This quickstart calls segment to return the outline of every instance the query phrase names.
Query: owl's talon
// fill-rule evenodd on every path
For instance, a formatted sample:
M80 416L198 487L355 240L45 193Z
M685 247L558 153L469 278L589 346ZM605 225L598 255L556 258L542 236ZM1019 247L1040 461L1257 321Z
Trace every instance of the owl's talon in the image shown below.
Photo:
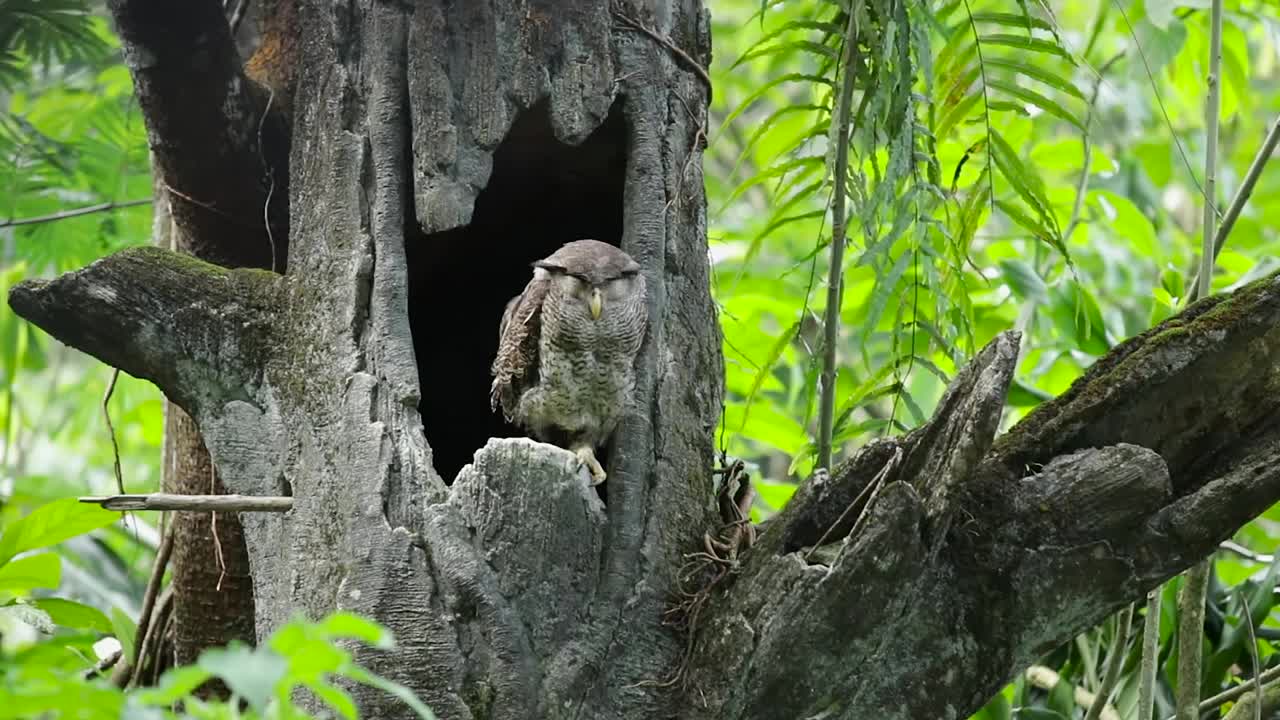
M575 450L575 454L581 464L585 465L589 471L592 478L591 486L599 485L606 479L607 475L595 456L593 448L589 446L584 446Z

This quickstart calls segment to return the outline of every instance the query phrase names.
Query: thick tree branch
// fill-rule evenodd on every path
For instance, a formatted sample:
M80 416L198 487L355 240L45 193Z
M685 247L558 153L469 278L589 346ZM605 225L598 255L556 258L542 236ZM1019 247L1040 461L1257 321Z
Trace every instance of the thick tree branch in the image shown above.
M1224 298L1208 300L1113 350L1061 397L1037 409L992 446L990 442L1016 357L1016 336L999 336L960 373L929 423L903 438L879 441L802 487L745 558L735 583L724 583L698 633L690 678L711 717L926 717L949 705L962 718L1041 653L1089 627L1210 551L1217 543L1280 497L1280 277L1275 274Z
M249 400L261 382L264 363L273 355L274 307L279 296L279 276L261 271L226 269L150 246L128 249L53 280L27 280L10 289L9 302L14 311L64 342L130 374L156 383L169 397L190 412L232 400Z

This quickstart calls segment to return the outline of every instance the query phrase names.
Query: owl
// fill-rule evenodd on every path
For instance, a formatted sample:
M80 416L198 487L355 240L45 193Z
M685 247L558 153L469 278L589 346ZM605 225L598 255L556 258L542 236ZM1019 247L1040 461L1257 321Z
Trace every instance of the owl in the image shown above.
M506 419L525 428L538 440L559 445L573 451L590 472L594 486L607 477L594 452L612 436L636 385L634 362L646 330L645 280L636 261L620 249L599 241L587 239L567 243L551 255L534 263L533 277L521 293L507 304L500 324L498 351L492 366L491 408L501 407Z

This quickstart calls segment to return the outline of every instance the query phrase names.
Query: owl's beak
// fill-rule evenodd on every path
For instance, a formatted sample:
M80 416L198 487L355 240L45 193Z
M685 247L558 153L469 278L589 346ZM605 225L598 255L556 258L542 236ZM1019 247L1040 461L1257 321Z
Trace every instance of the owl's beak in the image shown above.
M597 288L592 288L589 302L589 308L593 320L598 320L601 314L603 300L601 291Z

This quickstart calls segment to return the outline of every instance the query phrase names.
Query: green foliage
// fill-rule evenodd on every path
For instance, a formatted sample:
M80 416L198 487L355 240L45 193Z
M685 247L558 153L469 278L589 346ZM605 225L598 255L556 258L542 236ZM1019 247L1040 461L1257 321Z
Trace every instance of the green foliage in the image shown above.
M259 649L237 645L205 651L194 666L170 669L155 687L125 693L103 678L91 678L95 641L102 635L116 638L125 657L133 657L137 626L128 614L113 606L110 619L96 608L54 597L33 597L37 592L59 588L61 556L42 549L97 530L118 519L119 515L67 499L47 504L8 525L0 535L0 633L7 639L0 651L0 718L111 718L124 717L185 718L309 718L294 702L297 689L308 691L340 717L357 718L354 702L336 679L368 685L395 695L421 718L434 718L429 709L401 686L356 665L348 648L352 641L383 649L394 647L391 635L380 625L349 613L337 612L315 623L298 619L281 626ZM221 680L233 695L225 702L207 702L193 695L196 688L213 679ZM238 709L242 700L248 709Z
M420 718L433 719L433 713L402 686L371 673L354 663L347 647L353 641L384 649L394 647L390 634L378 624L348 613L335 613L315 623L297 619L282 626L258 649L236 644L203 652L195 665L169 669L155 686L126 693L104 679L84 679L90 665L74 653L49 652L51 643L43 643L16 654L0 666L0 718L22 720L38 716L48 718L240 718L244 720L312 717L295 702L300 690L322 703L331 712L346 719L358 717L353 699L343 686L347 682L363 683L394 695ZM227 701L205 701L193 693L209 680L221 680L232 695Z
M119 44L102 16L93 14L85 0L0 0L0 233L0 297L18 281L76 269L121 247L148 242L151 209L145 205L51 221L46 218L63 211L151 197L145 129L132 95L132 83L119 55ZM96 361L61 345L11 312L0 309L0 491L6 500L0 508L0 525L11 524L29 510L56 499L114 490L113 452L101 409L111 371ZM99 615L115 607L134 613L159 534L146 518L132 516L91 537L79 535L57 547L61 595L96 608ZM122 375L109 402L127 490L148 492L158 486L158 454L163 428L162 395L148 383ZM61 504L68 513L38 527L31 520L22 537L45 536L48 545L60 542L59 531L74 536L84 528L58 527L66 519L105 523L118 518L110 513L86 514ZM20 550L0 546L0 555L6 559ZM66 606L44 612L69 618ZM9 532L5 542L18 543L19 535Z

